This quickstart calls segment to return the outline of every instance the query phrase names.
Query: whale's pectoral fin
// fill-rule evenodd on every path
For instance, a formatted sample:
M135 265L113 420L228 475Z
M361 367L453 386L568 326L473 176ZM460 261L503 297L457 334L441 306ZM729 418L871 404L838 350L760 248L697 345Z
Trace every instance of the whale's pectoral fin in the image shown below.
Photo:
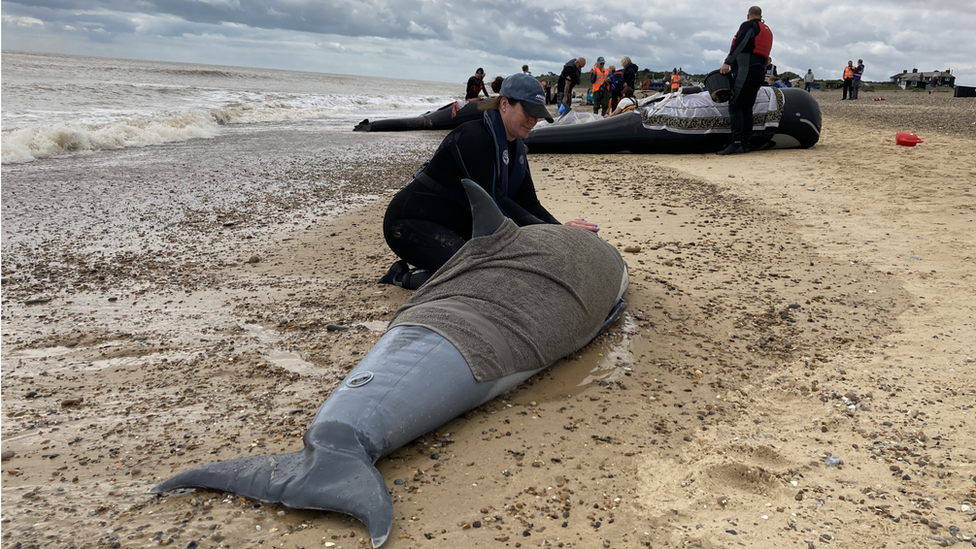
M506 219L505 215L501 212L490 195L477 183L469 179L462 179L462 184L468 197L472 213L472 238L490 235L496 231Z
M373 546L378 547L385 542L389 534L393 519L392 501L384 480L370 458L352 427L342 424L324 422L312 424L305 435L305 447L302 451L284 455L247 457L206 465L177 475L160 483L151 489L151 493L160 493L179 488L204 488L234 493L248 498L268 503L278 503L294 508L332 511L350 515L362 521L368 528Z
M621 298L615 304L601 326L599 333L603 333L605 331L619 319L627 309L627 302Z

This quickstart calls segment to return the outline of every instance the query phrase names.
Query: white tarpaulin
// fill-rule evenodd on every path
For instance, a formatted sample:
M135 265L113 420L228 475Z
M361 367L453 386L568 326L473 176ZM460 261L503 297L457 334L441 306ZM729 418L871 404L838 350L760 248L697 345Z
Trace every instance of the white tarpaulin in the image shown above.
M707 91L695 94L683 94L669 95L658 101L653 102L638 108L644 126L649 129L691 134L726 133L730 132L730 121L728 111L728 103L715 103ZM760 88L753 110L754 124L754 131L778 127L782 116L783 96L780 91L771 87L765 86Z
M641 116L643 125L648 129L690 134L727 133L731 131L728 109L728 103L714 103L708 91L691 94L663 94L663 99L656 96L649 98L635 110L617 116ZM767 128L777 128L781 119L784 102L782 93L776 88L764 86L759 89L753 111L754 131L761 131ZM588 123L605 119L597 114L569 110L554 121L553 125L561 126ZM535 127L539 128L551 125L541 120Z

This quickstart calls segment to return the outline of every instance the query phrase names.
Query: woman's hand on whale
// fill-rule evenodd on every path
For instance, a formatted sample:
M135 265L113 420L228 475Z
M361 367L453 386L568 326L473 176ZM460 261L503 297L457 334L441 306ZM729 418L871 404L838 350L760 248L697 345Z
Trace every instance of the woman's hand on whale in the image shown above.
M583 218L576 218L576 219L569 221L565 223L566 225L573 226L585 229L590 231L594 233L598 233L600 229L597 224L590 222Z

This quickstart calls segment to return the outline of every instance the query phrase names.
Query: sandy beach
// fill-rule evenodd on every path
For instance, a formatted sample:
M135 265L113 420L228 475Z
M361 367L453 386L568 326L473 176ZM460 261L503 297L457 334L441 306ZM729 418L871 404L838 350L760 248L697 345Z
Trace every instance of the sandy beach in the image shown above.
M689 155L529 156L540 199L559 220L583 215L601 226L600 236L620 249L631 270L626 317L586 347L515 390L392 453L377 464L394 498L395 522L386 548L634 548L932 547L976 545L976 104L948 93L861 93L862 100L840 102L840 91L816 93L824 114L822 139L813 149L758 152L741 156ZM365 527L350 517L261 504L232 495L203 491L151 496L146 490L171 474L220 459L298 451L304 429L332 389L371 347L410 292L375 282L396 258L382 240L381 217L388 199L435 147L439 136L397 136L398 155L364 154L361 164L328 162L327 153L312 151L305 166L274 167L245 176L315 179L317 170L357 170L346 188L327 196L310 187L292 199L328 201L355 194L343 216L312 221L290 217L287 202L272 213L232 207L221 217L194 218L190 207L171 237L172 254L131 253L100 264L72 260L64 240L40 245L36 255L52 257L49 268L3 263L2 547L368 548ZM895 145L895 131L915 131L925 142L913 148ZM200 232L213 243L197 248Z

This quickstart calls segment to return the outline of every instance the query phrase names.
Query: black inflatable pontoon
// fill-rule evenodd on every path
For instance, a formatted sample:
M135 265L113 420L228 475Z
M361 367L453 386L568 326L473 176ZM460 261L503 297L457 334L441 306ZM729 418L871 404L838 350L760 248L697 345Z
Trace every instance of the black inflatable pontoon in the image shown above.
M455 106L457 102L450 103L436 110L427 112L419 116L407 118L398 118L379 120L371 123L367 118L355 126L354 131L376 132L393 131L434 130L453 129L462 123L472 120L480 119L485 114L477 109L478 101L471 101L464 104L455 112Z
M728 112L728 103L715 103L707 92L691 94L665 95L647 99L637 109L611 118L594 120L583 123L570 123L566 114L552 124L540 125L531 131L525 140L529 153L592 153L599 154L625 152L644 154L714 153L728 145L731 133ZM754 109L754 128L750 150L778 148L810 148L818 142L822 123L819 105L810 94L800 89L762 87Z

